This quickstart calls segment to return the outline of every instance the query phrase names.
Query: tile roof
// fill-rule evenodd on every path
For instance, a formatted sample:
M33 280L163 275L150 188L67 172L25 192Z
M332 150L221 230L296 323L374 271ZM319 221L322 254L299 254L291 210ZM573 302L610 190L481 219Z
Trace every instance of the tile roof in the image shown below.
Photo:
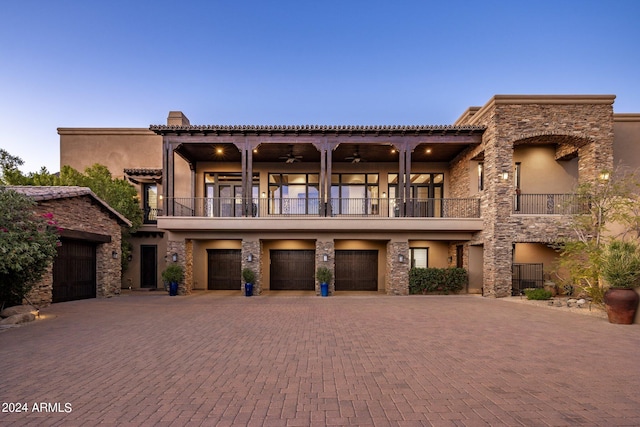
M131 227L131 222L100 198L88 187L72 186L7 186L3 188L15 191L26 196L37 202L42 201L78 197L85 196L89 196L101 205L121 222Z
M325 133L342 133L398 134L407 133L414 133L436 135L446 135L483 133L486 127L466 125L461 126L451 125L189 125L185 126L167 125L151 125L149 129L159 134L168 133L272 133L308 133L312 134Z
M124 173L127 175L132 176L162 176L162 169L150 168L136 168L132 169L124 169Z

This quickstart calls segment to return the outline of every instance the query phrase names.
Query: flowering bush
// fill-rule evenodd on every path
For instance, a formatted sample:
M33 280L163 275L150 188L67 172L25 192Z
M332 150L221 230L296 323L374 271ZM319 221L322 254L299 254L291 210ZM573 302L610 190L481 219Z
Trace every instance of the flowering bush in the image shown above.
M52 214L38 215L35 211L36 204L29 198L14 191L5 189L0 187L0 306L6 306L20 304L23 298L42 277L56 254L56 248L60 243L59 238L59 230Z

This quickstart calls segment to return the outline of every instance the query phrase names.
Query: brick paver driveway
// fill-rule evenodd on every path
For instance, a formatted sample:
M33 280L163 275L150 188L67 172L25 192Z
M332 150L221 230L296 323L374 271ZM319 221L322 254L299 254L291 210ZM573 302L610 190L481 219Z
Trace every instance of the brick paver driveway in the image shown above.
M130 294L116 298L56 304L44 311L46 318L30 325L0 332L0 400L3 404L0 425L221 425L298 426L318 425L487 426L640 425L640 326L616 326L597 318L473 296L386 297L378 295L321 297L280 294L249 298L210 293L184 297ZM17 403L28 412L15 413Z

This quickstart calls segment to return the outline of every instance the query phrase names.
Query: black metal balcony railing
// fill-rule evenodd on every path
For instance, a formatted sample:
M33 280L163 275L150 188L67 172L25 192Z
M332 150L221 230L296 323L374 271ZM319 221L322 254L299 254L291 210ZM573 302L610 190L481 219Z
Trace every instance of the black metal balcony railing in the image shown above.
M548 215L569 215L583 213L588 211L589 201L586 197L574 194L520 194L514 196L513 212L517 214Z
M367 217L402 217L459 218L480 218L480 200L475 198L453 199L410 199L403 205L401 199L377 198L337 198L331 199L326 204L317 198L254 198L249 201L239 198L167 198L165 202L166 210L161 214L171 216L216 217L239 217L318 216L325 217L344 216Z
M145 207L143 210L143 223L148 224L153 224L157 223L157 219L159 212L159 210L155 208Z

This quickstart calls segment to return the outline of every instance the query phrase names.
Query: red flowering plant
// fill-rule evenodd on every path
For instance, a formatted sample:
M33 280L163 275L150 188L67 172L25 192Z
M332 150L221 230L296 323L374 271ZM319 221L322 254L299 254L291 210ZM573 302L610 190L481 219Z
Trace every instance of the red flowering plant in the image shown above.
M0 187L0 307L21 304L22 300L42 277L56 255L56 247L60 244L59 237L59 229L52 214L39 215L35 212L36 204L29 198L12 190Z

